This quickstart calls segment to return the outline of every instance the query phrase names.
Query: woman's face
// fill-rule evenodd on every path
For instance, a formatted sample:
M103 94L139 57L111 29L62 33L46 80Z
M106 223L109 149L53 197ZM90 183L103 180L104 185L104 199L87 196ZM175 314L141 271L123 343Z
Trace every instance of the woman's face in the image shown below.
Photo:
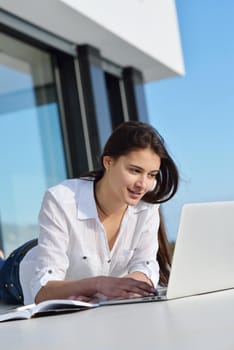
M110 200L115 200L122 204L132 205L136 205L139 201L148 191L152 190L155 184L155 179L160 167L160 157L150 148L131 151L128 155L121 156L116 160L106 155L103 159L103 163L106 170L105 176L108 181L108 187L110 198Z

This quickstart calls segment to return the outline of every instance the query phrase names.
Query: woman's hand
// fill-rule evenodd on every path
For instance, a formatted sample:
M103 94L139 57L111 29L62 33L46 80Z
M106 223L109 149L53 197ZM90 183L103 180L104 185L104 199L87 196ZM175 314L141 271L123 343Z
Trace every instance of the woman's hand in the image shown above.
M50 281L40 289L34 301L38 303L44 300L55 299L78 299L80 300L94 302L98 300L103 300L121 298L130 298L137 295L142 296L151 294L155 294L155 288L143 281L128 277L123 278L104 276L98 276L81 280L73 281L74 280L66 281Z
M134 295L142 296L151 294L155 294L155 288L148 284L148 283L131 278L123 278L103 276L98 276L100 277L96 277L96 292L97 290L96 296L100 299L129 298L130 298Z
M123 277L127 278L131 278L135 279L139 281L143 281L152 286L153 286L153 284L151 280L146 276L147 275L141 272L136 271L134 272L133 272Z

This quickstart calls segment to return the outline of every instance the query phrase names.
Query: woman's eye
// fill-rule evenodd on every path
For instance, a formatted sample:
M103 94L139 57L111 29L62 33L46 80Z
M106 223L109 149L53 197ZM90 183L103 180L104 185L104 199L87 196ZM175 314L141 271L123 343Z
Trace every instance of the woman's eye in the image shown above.
M131 173L135 173L136 174L140 173L140 170L139 169L131 168L130 171Z
M149 174L149 177L155 179L157 176L157 174Z

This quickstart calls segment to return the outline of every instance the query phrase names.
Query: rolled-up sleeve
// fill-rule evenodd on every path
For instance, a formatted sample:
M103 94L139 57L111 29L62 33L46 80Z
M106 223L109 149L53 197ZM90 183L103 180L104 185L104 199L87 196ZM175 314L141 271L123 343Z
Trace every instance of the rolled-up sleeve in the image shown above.
M66 255L68 245L69 235L68 224L63 210L51 192L47 191L44 197L39 215L40 236L39 236L37 254L34 273L30 283L30 287L33 298L35 297L42 286L46 285L48 281L55 280L63 280L69 264L67 253Z
M156 258L158 249L158 236L157 234L159 226L159 214L158 207L153 207L148 213L148 217L145 221L141 231L137 245L134 249L133 255L128 267L128 272L130 273L138 271L144 273L152 282L155 287L158 283L159 277L159 266Z

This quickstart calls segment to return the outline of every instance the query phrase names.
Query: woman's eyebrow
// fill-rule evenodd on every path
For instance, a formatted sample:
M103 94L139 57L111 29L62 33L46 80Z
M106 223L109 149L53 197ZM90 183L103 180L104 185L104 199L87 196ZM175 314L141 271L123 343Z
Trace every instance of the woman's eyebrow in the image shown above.
M143 168L139 166L134 164L130 164L130 166L142 171L144 171L144 169ZM159 173L159 170L157 169L153 170L150 170L149 173L157 173L155 174Z
M142 169L142 170L144 169L139 166L134 164L129 163L131 164L129 165L138 169Z
M138 170L143 171L145 170L143 168L139 166L134 164L130 164L130 168L131 167Z

